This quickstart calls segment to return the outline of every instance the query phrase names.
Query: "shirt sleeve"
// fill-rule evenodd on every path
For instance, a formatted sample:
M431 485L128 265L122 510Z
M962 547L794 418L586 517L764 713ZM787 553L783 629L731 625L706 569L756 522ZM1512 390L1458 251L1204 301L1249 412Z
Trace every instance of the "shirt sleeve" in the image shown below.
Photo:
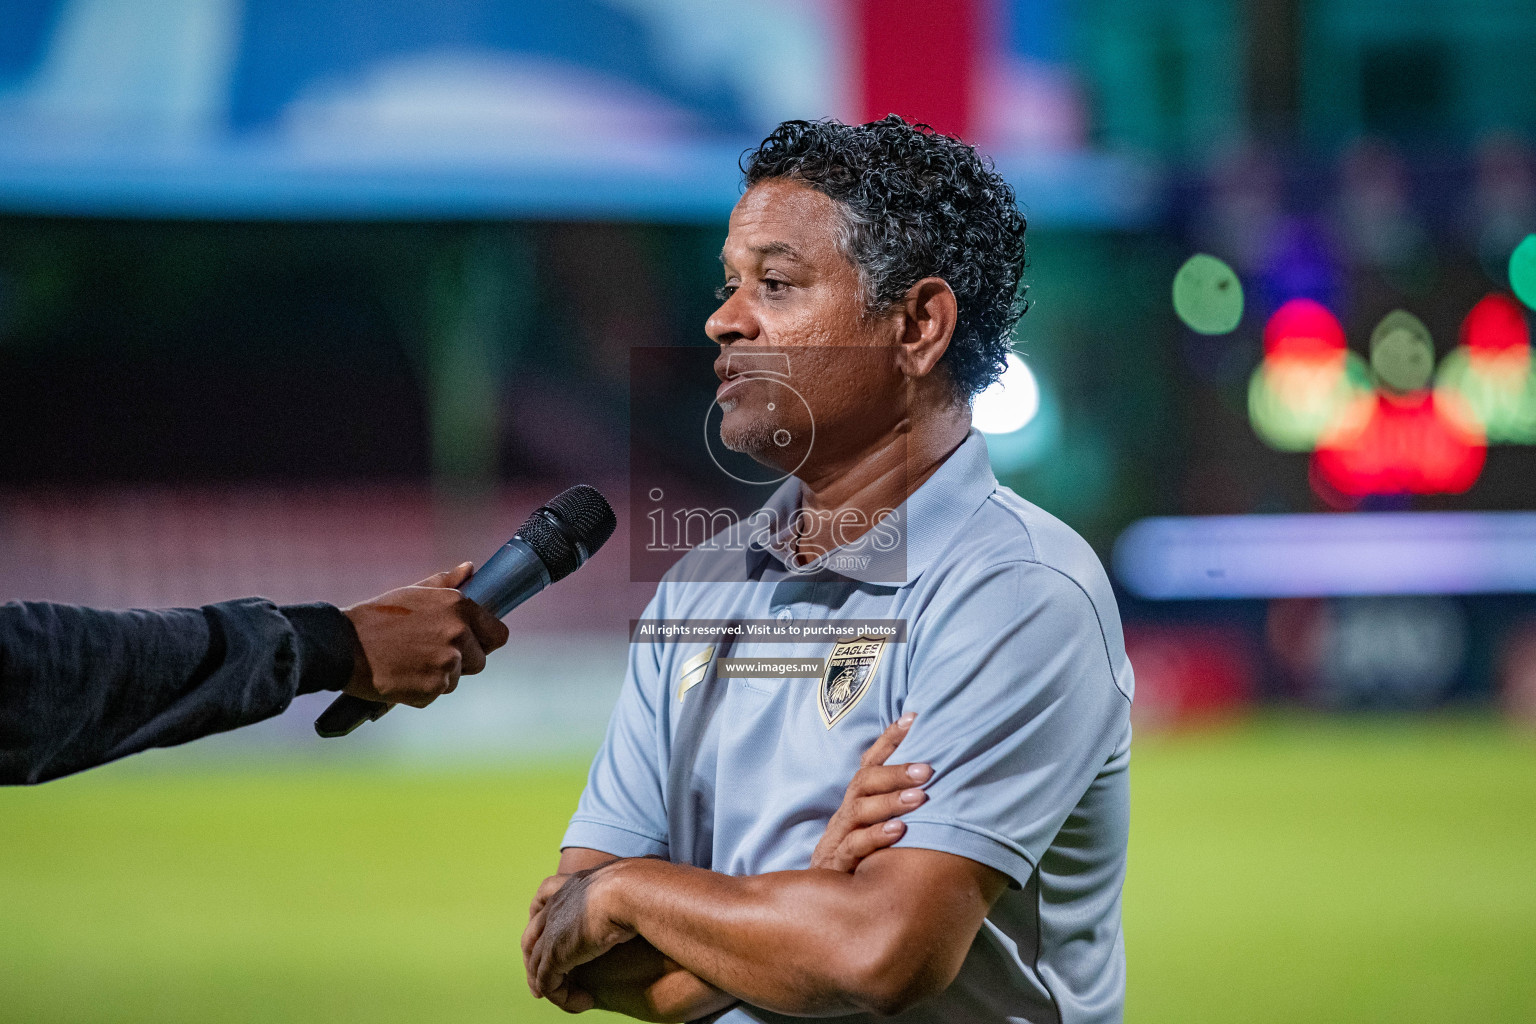
M37 602L0 604L0 784L36 783L88 768L152 747L169 746L263 720L285 710L296 694L345 686L352 668L355 631L339 609L321 604L278 607L263 599L244 599L192 609L109 611Z
M911 733L898 752L902 762L928 762L935 770L925 805L903 818L909 828L897 845L954 853L993 867L1022 887L1078 802L1123 741L1129 718L1129 702L1116 685L1110 650L1093 603L1076 581L1047 565L1022 560L986 568L951 603L925 610L913 632L908 694L902 710L918 713Z
M631 642L625 681L608 726L606 737L590 768L588 781L561 844L562 849L573 847L589 848L621 857L668 856L669 846L665 793L666 761L661 724L665 711L666 688L661 675L661 644ZM647 619L664 617L657 609L661 598L659 592L642 616Z

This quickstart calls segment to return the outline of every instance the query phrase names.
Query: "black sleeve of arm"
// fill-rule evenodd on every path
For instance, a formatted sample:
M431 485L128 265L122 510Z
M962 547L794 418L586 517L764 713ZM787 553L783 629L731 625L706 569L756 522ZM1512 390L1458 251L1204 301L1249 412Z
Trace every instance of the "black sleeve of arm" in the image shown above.
M322 603L279 607L263 599L245 599L190 609L107 611L46 603L16 602L0 605L0 784L36 783L98 765L154 746L169 746L259 721L284 711L296 694L344 687L352 671L356 635L349 620L336 608Z

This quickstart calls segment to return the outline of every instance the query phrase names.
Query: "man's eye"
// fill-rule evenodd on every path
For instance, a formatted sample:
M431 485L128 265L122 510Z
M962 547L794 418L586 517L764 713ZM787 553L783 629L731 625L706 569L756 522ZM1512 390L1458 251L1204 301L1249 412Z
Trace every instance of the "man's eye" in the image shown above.
M735 292L738 286L733 284L727 284L716 288L714 293L717 300L723 303L729 299Z
M788 288L788 283L784 281L775 279L764 279L763 284L765 291L772 295L781 292Z

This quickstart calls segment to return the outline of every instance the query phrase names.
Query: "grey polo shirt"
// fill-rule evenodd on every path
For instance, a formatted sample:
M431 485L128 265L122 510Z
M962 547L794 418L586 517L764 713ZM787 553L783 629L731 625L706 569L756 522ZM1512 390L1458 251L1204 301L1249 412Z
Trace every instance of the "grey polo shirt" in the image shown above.
M763 643L725 630L718 637L632 643L627 679L563 846L591 848L621 856L657 856L738 876L805 867L864 750L904 711L919 716L894 760L934 765L927 803L904 817L909 828L896 846L949 852L996 868L1013 882L992 908L951 987L893 1019L905 1022L1110 1022L1122 1018L1125 961L1119 908L1128 836L1129 706L1134 684L1111 587L1095 554L1070 528L1000 485L991 472L983 437L975 431L892 517L905 543L894 547L873 534L794 571L786 567L772 530L751 531L749 522L687 553L661 583L642 620L814 622L827 619L905 620L905 641ZM717 672L720 658L830 658L821 678L727 678ZM799 482L790 478L764 507L781 526L799 506ZM742 1004L721 1019L735 1024L792 1019Z

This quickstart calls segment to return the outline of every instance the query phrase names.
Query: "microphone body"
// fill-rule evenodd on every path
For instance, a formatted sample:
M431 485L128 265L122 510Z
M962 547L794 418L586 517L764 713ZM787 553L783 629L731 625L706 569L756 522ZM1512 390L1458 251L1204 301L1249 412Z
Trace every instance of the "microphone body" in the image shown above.
M500 619L551 584L580 567L611 535L617 523L609 505L595 489L583 485L570 489L533 513L513 538L500 548L460 589L462 594ZM315 721L315 731L323 738L345 736L366 722L381 718L393 705L342 693Z
M515 536L494 554L460 589L464 596L474 601L499 619L552 583L550 572L533 548L519 536Z

